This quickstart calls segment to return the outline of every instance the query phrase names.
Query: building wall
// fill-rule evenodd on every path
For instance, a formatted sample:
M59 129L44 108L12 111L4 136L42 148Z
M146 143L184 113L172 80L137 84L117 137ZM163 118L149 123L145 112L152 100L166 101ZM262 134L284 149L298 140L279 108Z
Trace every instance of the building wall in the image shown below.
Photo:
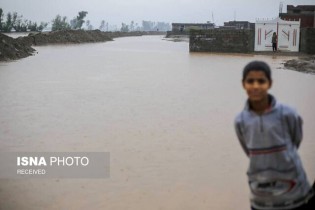
M229 30L212 29L208 30L192 30L190 33L190 39L189 48L191 52L223 52L232 53L230 52L239 53L249 53L254 51L254 30Z
M235 27L237 29L250 29L250 22L246 21L230 21L228 22L224 22L224 26L227 27Z
M300 38L301 36L300 45L300 52L306 53L309 54L315 54L315 28L302 28L301 31Z
M182 23L173 23L172 26L172 31L178 31L176 32L181 31L179 32L194 30L202 30L214 28L214 26L215 25L206 23L204 24L198 24Z
M168 37L177 36L189 36L190 34L190 32L188 31L181 31L183 32L179 31L167 31L166 35L167 39Z
M315 10L315 5L296 5L298 6L291 5L287 5L287 13L290 14L313 14Z
M210 30L192 30L190 33L190 39L189 48L191 52L224 52L229 53L233 52L238 53L249 53L254 52L254 48L255 30L228 30L212 29ZM300 52L315 55L315 28L301 28L300 31Z
M291 5L287 5L287 13L280 13L279 15L281 19L286 20L293 20L297 21L301 20L301 28L312 27L314 27L315 29L315 5L301 5L295 6Z
M307 15L291 14L282 14L284 13L280 14L281 19L286 20L293 20L297 21L301 20L301 28L315 27L315 12L314 15Z

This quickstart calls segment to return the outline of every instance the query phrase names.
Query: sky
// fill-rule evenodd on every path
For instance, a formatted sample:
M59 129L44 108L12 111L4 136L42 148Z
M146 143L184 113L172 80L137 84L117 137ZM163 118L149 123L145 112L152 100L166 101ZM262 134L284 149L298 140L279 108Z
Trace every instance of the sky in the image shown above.
M0 0L0 8L2 8L5 14L9 12L16 12L21 15L26 19L38 22L49 22L57 16L55 15L67 16L68 20L73 19L77 15L79 11L87 11L88 13L85 20L89 20L94 27L98 28L103 19L111 25L116 25L121 26L122 21L128 25L132 21L141 24L143 20L156 22L179 23L204 23L208 21L213 22L217 25L223 25L224 22L235 20L255 22L256 18L274 18L278 16L280 2L283 2L283 12L286 12L286 5L315 5L315 0L230 0L83 0Z

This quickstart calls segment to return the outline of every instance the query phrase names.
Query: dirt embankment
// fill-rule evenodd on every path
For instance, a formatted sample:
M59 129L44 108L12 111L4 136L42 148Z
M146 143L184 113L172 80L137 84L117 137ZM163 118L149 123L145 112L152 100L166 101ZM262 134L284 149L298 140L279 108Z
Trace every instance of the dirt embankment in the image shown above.
M104 32L97 30L92 31L76 30L64 30L60 31L37 33L31 33L27 36L21 37L14 39L10 37L0 33L0 61L5 61L18 59L26 57L31 55L36 51L30 46L39 45L57 44L70 43L75 43L98 42L111 41L112 37L108 34Z
M113 41L113 38L131 36L154 35L162 35L166 33L162 32L102 32L99 30L86 31L82 30L63 30L61 31L48 32L36 33L31 33L27 36L23 37L19 37L15 39L0 33L0 61L14 60L26 57L31 55L36 51L30 46L36 46L52 44L80 43Z
M14 60L17 59L26 57L32 55L33 51L34 53L36 51L32 48L30 43L24 43L19 40L14 39L10 37L0 33L0 61Z
M34 45L61 44L66 43L78 43L95 42L99 42L110 41L113 39L106 34L105 33L98 30L89 31L79 30L64 30L62 31L58 31L39 33L30 33L29 35L25 37L20 37L16 39L19 39L24 40L26 43L31 42L33 46Z
M312 56L302 57L298 59L295 59L289 60L284 63L284 67L288 68L289 69L297 71L306 73L315 74L315 55Z

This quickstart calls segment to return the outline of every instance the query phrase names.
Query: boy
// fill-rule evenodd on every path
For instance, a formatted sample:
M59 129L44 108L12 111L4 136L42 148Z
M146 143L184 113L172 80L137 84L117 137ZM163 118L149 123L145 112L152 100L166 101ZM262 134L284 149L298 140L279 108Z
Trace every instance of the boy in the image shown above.
M252 210L276 210L289 209L293 210L315 209L310 206L314 204L313 190L307 180L300 158L296 152L302 140L302 119L294 110L287 106L278 103L274 97L267 92L272 87L271 71L269 67L266 63L259 61L253 61L246 65L243 71L243 77L242 81L243 87L248 94L248 98L245 108L235 119L235 127L238 138L242 147L250 161L249 167L247 172L249 184L251 192L251 204Z

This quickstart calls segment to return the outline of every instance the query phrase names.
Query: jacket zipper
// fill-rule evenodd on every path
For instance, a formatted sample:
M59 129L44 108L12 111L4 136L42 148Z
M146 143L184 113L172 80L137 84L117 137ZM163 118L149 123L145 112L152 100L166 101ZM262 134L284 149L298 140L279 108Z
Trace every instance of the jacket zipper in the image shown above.
M260 117L260 131L263 132L264 132L263 124L262 115L258 116Z

